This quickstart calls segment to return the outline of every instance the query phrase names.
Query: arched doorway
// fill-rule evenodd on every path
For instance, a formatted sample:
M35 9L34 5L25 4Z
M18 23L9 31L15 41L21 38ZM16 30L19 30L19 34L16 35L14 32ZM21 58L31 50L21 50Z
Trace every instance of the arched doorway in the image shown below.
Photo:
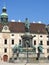
M7 61L8 60L8 56L6 55L3 56L3 61Z

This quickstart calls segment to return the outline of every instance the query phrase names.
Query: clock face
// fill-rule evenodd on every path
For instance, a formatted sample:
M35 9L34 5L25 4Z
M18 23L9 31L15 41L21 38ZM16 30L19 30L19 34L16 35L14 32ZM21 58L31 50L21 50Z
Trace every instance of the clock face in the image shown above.
M5 30L7 30L7 27L4 27Z
M9 28L6 26L4 26L4 29L7 30Z
M6 25L5 24L2 30L2 32L10 32L9 27Z

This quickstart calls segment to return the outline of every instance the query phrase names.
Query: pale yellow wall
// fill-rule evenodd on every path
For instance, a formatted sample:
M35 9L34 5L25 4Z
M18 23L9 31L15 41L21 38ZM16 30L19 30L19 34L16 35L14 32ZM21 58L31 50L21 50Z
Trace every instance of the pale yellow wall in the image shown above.
M43 45L42 45L44 49L43 50L44 56L47 57L48 56L47 49L47 39L48 41L47 35L43 34L32 34L32 36L36 35L37 36L33 38L33 43L35 39L36 41L36 46L35 44L36 47L37 48L40 42L41 39L43 41ZM38 52L37 49L36 50L36 52ZM39 36L42 35L42 37Z
M12 55L12 49L16 43L18 46L19 42L19 39L21 39L21 36L25 33L0 33L0 53L1 51L0 55L2 58L4 54L7 54L8 56L9 59ZM37 45L36 43L36 49L38 46L41 39L43 41L43 45L44 49L43 50L45 57L47 57L49 53L47 53L47 47L48 49L47 43L47 39L48 41L47 35L43 34L32 34L32 36L36 35L37 36L33 38L32 43L33 43L35 39L36 41ZM6 46L4 43L4 39L8 39L6 40L8 41ZM4 48L7 48L7 53L4 53ZM12 45L11 40L14 39L14 45ZM39 36L42 35L42 38ZM11 35L14 34L14 36ZM37 53L37 50L36 51Z

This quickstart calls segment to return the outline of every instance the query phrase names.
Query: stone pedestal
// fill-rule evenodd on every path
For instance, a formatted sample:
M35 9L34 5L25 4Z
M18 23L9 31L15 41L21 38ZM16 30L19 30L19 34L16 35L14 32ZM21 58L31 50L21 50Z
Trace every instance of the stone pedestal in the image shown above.
M22 41L22 46L25 47L26 47L26 42L27 44L27 46L30 47L32 46L32 40L33 36L31 35L29 34L31 33L25 33L22 37L21 35Z

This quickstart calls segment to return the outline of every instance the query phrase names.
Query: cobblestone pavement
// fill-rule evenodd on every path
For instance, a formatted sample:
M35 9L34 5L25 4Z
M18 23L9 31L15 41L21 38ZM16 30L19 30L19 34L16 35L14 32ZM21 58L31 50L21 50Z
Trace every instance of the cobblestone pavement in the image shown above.
M4 62L0 62L0 65L49 65L49 63L12 63Z
M12 63L13 62L4 62L0 61L0 65L49 65L49 60L45 59L40 59L38 60L34 59L35 60L31 59L28 60L29 62L30 63L26 63L27 61L27 59L23 60L25 59L17 59L16 61Z

